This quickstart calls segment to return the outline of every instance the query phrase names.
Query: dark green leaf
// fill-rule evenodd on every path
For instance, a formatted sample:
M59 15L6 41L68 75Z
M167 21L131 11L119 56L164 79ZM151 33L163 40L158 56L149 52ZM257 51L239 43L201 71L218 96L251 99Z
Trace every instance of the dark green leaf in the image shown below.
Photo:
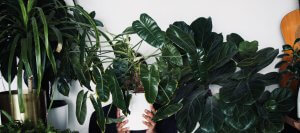
M33 32L34 38L35 54L36 62L37 76L38 81L37 84L37 90L38 94L40 93L41 85L43 74L42 68L41 53L40 45L39 34L37 22L35 18L33 16L32 21Z
M20 37L20 34L19 34L16 36L15 37L10 48L9 57L8 65L8 69L7 74L9 87L9 91L11 90L12 74L12 68L14 57L15 52L17 45L18 42Z
M57 83L57 88L60 93L65 96L69 96L70 87L69 86L66 80L62 78L59 78L58 82Z
M183 105L181 103L177 103L175 104L167 105L162 107L158 110L157 111L154 117L153 118L154 121L156 122L169 117L171 116L181 109Z
M18 0L19 6L20 6L22 15L24 25L27 29L28 20L28 16L26 8L23 0Z
M239 44L239 48L238 50L241 56L244 57L250 57L254 55L258 49L258 43L257 41L247 42L249 41L244 41Z
M163 58L164 59L169 62L173 65L178 66L182 66L183 64L182 58L180 53L176 48L176 47L169 43L167 43L163 46L162 50L162 54Z
M121 117L119 118L107 118L106 120L106 124L119 123L123 121L125 117Z
M244 41L244 39L242 37L235 33L232 33L226 36L228 37L226 38L227 42L231 42L235 44L236 44L237 47L239 47L240 43Z
M185 97L182 103L183 103L183 106L181 110L177 113L176 118L177 126L179 131L184 132L182 131L191 132L195 129L196 124L201 118L203 111L205 103L205 97L207 93L207 90L204 90L200 88L198 88L198 89L190 93L190 95Z
M100 99L97 98L97 102L93 96L91 96L90 99L95 110L97 119L97 123L100 128L102 132L105 132L105 129L106 119L104 115L103 108L102 110L102 105Z
M86 118L87 110L86 102L87 98L87 96L88 92L84 93L84 91L82 90L78 93L76 103L76 116L77 120L81 126L82 125L83 125Z
M298 43L300 40L300 38L297 38L294 42L294 44Z
M149 103L153 104L155 102L158 92L158 85L160 81L159 78L159 73L158 69L156 65L150 65L147 69L147 66L142 65L141 67L141 71L140 75L141 77L141 81L144 87L146 99Z
M104 86L103 80L104 80L102 76L101 72L97 67L93 67L93 73L96 83L96 89L97 95L98 95L100 100L103 102L105 102L109 100L110 92L110 91L107 85Z
M283 51L292 50L293 50L292 46L288 44L282 46L283 50Z
M159 48L163 45L165 37L164 34L156 23L151 17L146 14L141 14L139 22L138 20L133 22L132 25L132 27L139 36L148 43L153 46L157 48Z
M200 18L199 18L192 22L191 26L195 34L195 41L198 48L205 48L203 49L207 48L212 47L207 45L211 45L208 43L211 37L210 35L212 30L212 23L211 18L207 18L207 19L202 17Z
M275 68L279 68L283 65L285 65L289 62L283 60L279 62L275 65Z
M26 69L27 76L31 76L32 74L32 73L29 62L28 57L28 45L32 45L30 44L28 44L26 39L21 39L21 55L22 61L25 66L25 71Z
M115 76L115 74L113 70L114 69L108 69L110 70L106 70L104 77L105 83L107 83L112 95L112 103L116 106L122 110L126 110L126 106L123 94L118 82Z
M205 108L201 119L200 121L200 125L201 129L205 132L213 133L219 131L221 128L223 124L224 120L224 115L219 107L218 102L216 98L211 96L212 97L208 97L205 104Z
M286 53L282 54L281 54L276 57L278 58L282 58L288 56L290 56L290 54Z
M252 125L255 124L257 118L255 113L252 109L251 106L246 106L240 105L242 106L237 106L235 107L233 113L234 111L233 116L229 116L225 118L226 123L227 123L232 127L237 130L242 131L249 130L247 129L252 128Z

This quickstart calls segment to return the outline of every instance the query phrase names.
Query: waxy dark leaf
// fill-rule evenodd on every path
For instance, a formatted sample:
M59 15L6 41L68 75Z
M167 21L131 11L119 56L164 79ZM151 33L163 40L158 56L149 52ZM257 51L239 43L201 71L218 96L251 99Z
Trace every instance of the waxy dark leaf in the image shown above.
M100 128L102 132L105 132L105 129L106 119L104 115L104 112L103 111L101 102L99 98L97 98L97 100L92 96L90 96L90 99L94 108L96 113L97 123Z
M172 104L164 106L157 110L157 111L154 117L153 116L153 121L155 121L156 122L169 117L171 116L181 109L183 105L180 103L175 103L177 104Z
M57 88L60 93L65 96L68 96L69 94L70 88L66 80L62 78L59 78L59 79L57 83Z
M82 90L78 93L76 103L76 116L77 120L81 126L82 125L83 125L85 121L87 112L87 108L86 104L87 96L88 92L84 93L84 91Z
M157 48L159 48L164 44L165 36L164 34L156 23L151 17L146 14L141 14L140 19L140 20L135 21L132 23L132 27L137 34L144 40L151 45Z
M150 103L153 104L155 102L158 92L158 85L160 81L159 73L158 69L156 65L151 65L148 67L144 65L141 66L141 71L140 76L141 74L141 80L144 87L146 100Z
M201 121L201 116L202 116L205 104L205 97L208 91L203 89L199 88L198 89L192 92L189 96L185 97L182 103L183 105L182 109L178 112L176 116L177 126L178 130L182 132L184 131L188 132L192 132L196 126L197 123L200 119Z

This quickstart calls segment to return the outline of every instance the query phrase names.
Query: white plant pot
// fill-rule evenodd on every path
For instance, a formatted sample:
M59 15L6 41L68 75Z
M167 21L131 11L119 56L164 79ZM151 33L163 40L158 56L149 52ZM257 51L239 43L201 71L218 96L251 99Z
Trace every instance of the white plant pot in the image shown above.
M132 94L132 98L131 98L129 106L130 114L123 120L128 120L128 123L123 127L129 127L130 131L137 131L142 130L146 130L149 128L145 125L144 125L143 121L146 121L144 117L143 118L143 114L145 114L145 109L150 110L150 104L146 101L145 94L146 93L130 93ZM121 111L121 116L125 115L122 112Z
M68 104L63 100L55 100L53 103L52 107L48 113L48 117L47 122L51 125L56 129L62 130L66 130L68 125Z

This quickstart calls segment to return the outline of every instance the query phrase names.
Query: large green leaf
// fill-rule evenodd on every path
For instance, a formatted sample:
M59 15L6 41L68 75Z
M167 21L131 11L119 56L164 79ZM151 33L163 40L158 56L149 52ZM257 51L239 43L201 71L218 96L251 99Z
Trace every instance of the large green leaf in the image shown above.
M226 123L235 129L240 131L244 131L250 129L248 128L252 128L252 125L255 124L257 118L255 113L250 106L240 105L242 106L236 105L233 111L233 115L231 116L227 116L225 119Z
M238 52L237 49L237 47L232 43L222 43L224 44L219 44L219 46L214 50L217 51L213 54L209 54L207 58L209 58L208 65L209 66L208 70L216 69L223 66L225 64L231 60L234 55Z
M244 57L250 57L254 55L258 49L258 43L257 41L247 42L249 41L245 41L241 42L239 46L239 50L238 50L241 56Z
M158 110L157 111L154 117L153 118L154 122L155 120L156 122L169 117L171 116L181 109L183 105L180 103L177 103L168 105L162 107Z
M37 81L38 79L37 86L37 91L38 95L40 93L41 85L43 74L42 67L41 54L40 43L39 36L39 32L37 22L35 18L33 16L32 20L33 34L34 38L35 54L36 63L34 64L36 64L37 74Z
M48 25L45 14L44 13L42 9L41 8L37 8L39 12L39 15L43 25L44 35L44 41L46 42L44 42L46 50L47 55L49 59L50 63L52 66L52 68L55 75L57 72L56 63L52 50L52 49L49 43L48 30Z
M76 116L77 120L81 126L82 125L83 125L86 118L87 110L86 102L87 100L87 96L88 92L84 93L84 90L82 90L78 93L76 103Z
M229 77L231 77L236 70L236 65L234 61L232 60L228 62L221 67L217 69L215 69L212 71L210 71L210 72L207 78L208 78L209 83L214 84L222 85L222 84L226 83L226 79L227 81Z
M277 88L271 92L271 96L270 97L266 102L264 106L267 109L272 112L279 112L284 113L289 112L294 108L294 104L292 96L292 92L291 94L290 90L283 88ZM268 103L275 103L273 104L266 104Z
M205 109L204 109L202 117L200 121L200 127L203 132L209 133L213 133L219 131L222 127L224 120L224 115L221 110L218 102L216 98L212 96L211 96L207 98L205 105Z
M202 116L205 103L205 97L207 93L207 90L204 90L200 88L198 88L198 89L190 93L190 95L186 96L183 101L183 106L181 110L177 113L176 117L177 127L179 131L184 132L184 131L188 132L192 132L194 129L198 121L201 120L201 116Z
M139 22L138 20L133 22L132 25L132 27L137 34L144 40L151 45L157 48L159 48L164 44L165 36L164 34L156 23L151 17L146 14L141 14Z
M208 48L213 47L215 46L209 46L211 45L209 40L210 40L212 36L211 37L212 31L212 23L211 18L206 19L206 18L201 17L192 22L191 26L195 34L195 41L198 48L210 49Z
M106 85L104 85L103 80L104 80L100 70L96 67L93 67L93 75L95 79L96 83L96 89L97 95L98 95L100 100L103 102L105 102L109 100L110 92L109 87Z
M99 98L97 98L97 100L92 96L90 96L90 99L94 108L96 113L97 123L100 128L102 132L105 132L105 129L106 119L104 115L104 112L103 111L101 102Z
M196 53L196 46L193 35L190 33L186 33L188 32L180 27L173 25L169 25L171 26L167 29L166 33L169 39L179 47L188 53L192 54Z
M144 87L146 100L150 103L153 104L155 102L158 92L158 87L160 80L159 73L158 69L156 65L151 65L148 67L144 65L141 66L141 71L140 75L141 77L141 81Z
M59 78L59 79L57 83L57 88L60 93L65 96L69 96L70 87L69 86L67 82L64 78Z
M116 106L122 110L126 110L126 106L123 94L118 82L115 76L114 70L112 69L107 69L105 73L103 77L104 77L104 82L109 85L108 86L111 92L112 96L112 103Z
M171 42L170 43L166 43L163 47L161 51L162 53L163 59L167 61L173 65L178 66L182 66L183 64L182 58L180 53L174 45L170 44Z

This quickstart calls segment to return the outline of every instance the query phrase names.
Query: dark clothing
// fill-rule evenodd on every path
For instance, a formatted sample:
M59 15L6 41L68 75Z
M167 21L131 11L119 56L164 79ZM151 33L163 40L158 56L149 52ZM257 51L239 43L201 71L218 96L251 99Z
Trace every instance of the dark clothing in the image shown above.
M157 122L156 127L155 129L157 133L177 133L177 130L176 125L175 116L172 116L164 120ZM96 119L97 121L96 115L95 111L90 118L89 133L101 133L101 131L97 124ZM114 123L112 124L108 124L106 125L106 129L105 133L117 133L116 124ZM111 110L108 115L108 116L112 118L116 118L116 112L117 108L113 106L112 106ZM110 105L103 107L103 109L105 116L107 115ZM145 131L131 131L131 133L145 133Z

